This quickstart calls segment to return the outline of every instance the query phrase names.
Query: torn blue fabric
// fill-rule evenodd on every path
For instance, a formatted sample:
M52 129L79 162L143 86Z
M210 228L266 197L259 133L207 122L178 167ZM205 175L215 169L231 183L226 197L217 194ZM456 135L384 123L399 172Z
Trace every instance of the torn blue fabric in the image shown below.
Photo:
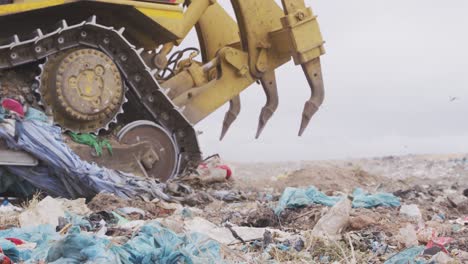
M4 128L0 125L0 139L4 139L10 148L26 151L35 157L40 161L39 166L33 167L7 166L3 167L10 173L26 181L50 195L73 199L82 197L91 198L101 192L112 193L122 198L144 197L149 200L156 198L170 200L170 197L163 192L165 185L157 182L153 179L139 177L118 171L100 167L96 164L84 161L78 156L63 142L60 128L38 120L34 118L30 120L18 121L16 127L16 138L8 134Z

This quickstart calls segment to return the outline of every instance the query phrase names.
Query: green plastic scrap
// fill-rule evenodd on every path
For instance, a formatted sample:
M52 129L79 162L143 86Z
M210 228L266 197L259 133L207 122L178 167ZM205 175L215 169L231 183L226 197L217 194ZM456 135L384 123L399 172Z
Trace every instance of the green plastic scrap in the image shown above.
M118 223L116 224L121 225L128 223L130 221L128 220L122 216L114 212L111 213L118 219Z
M69 135L70 135L72 140L77 143L87 145L94 148L98 156L102 156L102 150L105 146L109 152L112 156L112 147L109 141L107 140L101 140L95 135L87 133L79 134L70 131Z
M418 256L424 251L425 247L423 246L416 246L407 249L391 257L383 263L386 264L424 264L427 262L422 259L419 259Z

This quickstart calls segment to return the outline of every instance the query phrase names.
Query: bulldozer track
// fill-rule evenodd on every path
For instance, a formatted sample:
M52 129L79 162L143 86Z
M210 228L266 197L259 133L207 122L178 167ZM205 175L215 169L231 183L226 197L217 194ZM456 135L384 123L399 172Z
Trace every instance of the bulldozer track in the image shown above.
M159 85L154 76L155 72L148 67L141 56L143 49L136 49L123 35L125 28L118 29L98 24L95 15L87 20L75 25L68 25L64 19L58 23L55 30L43 33L41 29L36 29L33 33L22 37L16 35L0 42L0 71L31 63L38 63L52 55L74 48L89 48L98 50L104 53L114 61L121 73L126 85L129 89L128 93L132 93L144 111L146 118L159 124L169 131L175 142L178 149L179 168L177 172L181 173L185 168L197 165L201 158L201 154L195 129L172 102Z

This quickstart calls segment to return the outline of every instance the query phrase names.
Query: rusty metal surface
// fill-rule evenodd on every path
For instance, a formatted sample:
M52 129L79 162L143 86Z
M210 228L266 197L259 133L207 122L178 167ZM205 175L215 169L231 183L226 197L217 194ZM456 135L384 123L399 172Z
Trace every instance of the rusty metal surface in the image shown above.
M222 131L221 133L220 140L224 140L223 139L228 131L233 122L236 120L241 110L241 103L240 96L237 96L230 100L230 105L228 110L225 115L223 123Z
M169 133L162 127L150 121L141 120L129 124L120 131L117 135L120 143L125 144L136 144L142 142L148 142L151 146L152 150L146 153L139 162L141 166L149 177L156 178L164 182L171 178L177 170L178 158L176 145Z
M298 135L302 136L309 123L311 119L318 110L323 103L325 94L324 89L324 85L321 67L320 57L313 60L302 65L303 70L305 74L311 90L311 96L309 100L305 104L303 112L302 117L299 133Z
M109 123L115 120L117 114L122 112L121 107L124 102L124 88L121 75L116 65L107 55L102 52L97 50L84 48L65 52L46 62L41 75L41 85L40 92L44 102L52 111L55 122L65 130L69 130L77 132L97 132L101 129L106 129Z
M102 156L97 156L97 155L94 149L88 146L72 142L67 143L74 152L84 160L98 164L100 166L121 171L143 177L147 175L142 169L139 163L144 159L147 154L153 152L153 148L149 142L140 142L136 144L127 145L125 144L120 144L116 140L111 140L112 148L112 154L105 150L103 151Z
M260 80L267 100L265 106L262 108L261 113L259 118L259 122L256 135L257 140L260 136L267 123L273 115L277 108L279 103L278 92L275 70L266 72Z

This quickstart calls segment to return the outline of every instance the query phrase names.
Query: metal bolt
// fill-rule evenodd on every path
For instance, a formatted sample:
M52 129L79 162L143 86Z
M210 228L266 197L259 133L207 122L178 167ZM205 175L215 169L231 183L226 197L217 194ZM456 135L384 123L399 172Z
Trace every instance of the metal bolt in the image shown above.
M164 113L161 114L162 119L166 121L170 118L169 117L168 114L164 112Z
M85 38L87 36L87 32L86 31L82 31L80 35L81 35L81 37Z
M122 61L126 61L128 59L126 55L121 55L121 57L120 57Z
M296 14L296 18L301 21L305 18L305 14L303 12L299 12Z
M105 44L109 44L110 42L109 38L104 38L103 41Z
M149 102L152 103L154 102L154 97L153 96L149 96L148 99Z
M139 75L135 75L135 77L134 78L136 82L140 82L141 80L141 76Z
M40 46L36 46L35 48L35 52L38 53L39 53L43 50L42 49Z
M59 37L57 40L59 44L63 44L65 40L64 39L63 37Z
M14 52L10 54L10 58L12 59L16 59L18 57L17 53L14 53Z

